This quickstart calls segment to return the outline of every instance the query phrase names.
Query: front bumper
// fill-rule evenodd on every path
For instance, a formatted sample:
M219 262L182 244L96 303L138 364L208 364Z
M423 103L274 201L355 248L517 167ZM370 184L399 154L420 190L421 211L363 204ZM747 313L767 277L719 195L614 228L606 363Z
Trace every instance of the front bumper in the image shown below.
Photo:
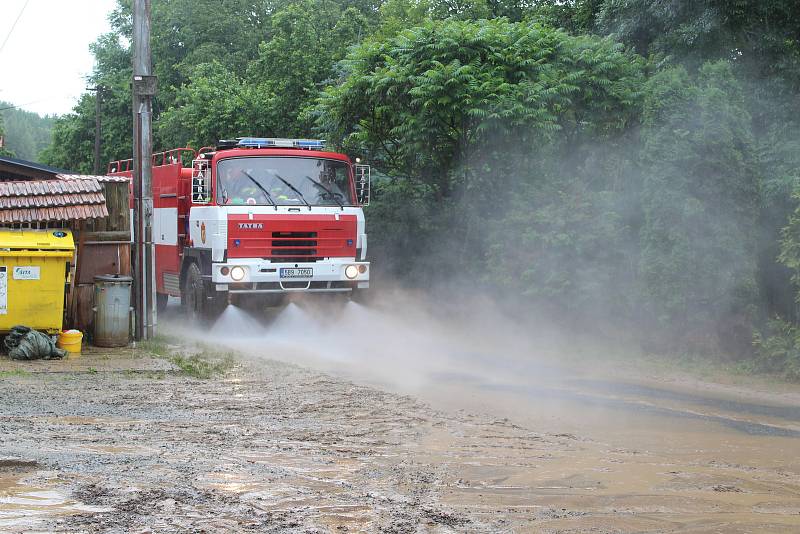
M232 293L269 293L308 292L347 292L357 289L369 288L370 263L366 262L337 258L306 263L275 263L259 259L232 260L227 262L213 264L211 278L216 290ZM281 270L286 268L295 269L312 269L312 276L297 278L280 278ZM344 272L349 265L364 268L364 273L359 271L355 278L348 278ZM234 267L241 267L244 271L244 279L237 281L231 277ZM223 274L223 268L227 268L227 274Z

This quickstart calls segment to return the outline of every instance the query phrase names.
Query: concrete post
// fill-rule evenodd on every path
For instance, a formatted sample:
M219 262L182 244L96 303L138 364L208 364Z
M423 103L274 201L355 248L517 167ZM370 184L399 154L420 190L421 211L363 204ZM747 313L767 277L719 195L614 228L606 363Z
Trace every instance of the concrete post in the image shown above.
M156 313L155 306L155 258L152 237L153 200L152 195L152 98L156 91L156 81L152 73L150 38L150 22L151 0L133 0L133 76L134 152L134 174L136 198L135 207L135 242L136 246L135 265L135 293L136 327L135 336L136 340L151 339L155 334Z

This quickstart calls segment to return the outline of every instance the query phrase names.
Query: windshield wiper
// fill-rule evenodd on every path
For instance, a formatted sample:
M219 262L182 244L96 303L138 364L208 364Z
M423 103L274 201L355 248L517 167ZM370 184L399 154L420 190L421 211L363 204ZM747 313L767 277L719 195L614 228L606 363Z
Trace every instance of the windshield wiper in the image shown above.
M315 185L319 187L327 193L330 197L333 200L339 205L342 210L344 209L343 203L338 200L332 190L331 190L320 182L314 179L309 176L305 176L305 178L312 182Z
M288 181L283 178L277 174L273 175L286 185L296 193L297 193L304 204L309 207L309 211L313 208L311 206L299 190Z
M277 210L277 205L272 198L269 192L252 176L248 172L241 170L240 172L248 178L263 192L268 200L273 207Z

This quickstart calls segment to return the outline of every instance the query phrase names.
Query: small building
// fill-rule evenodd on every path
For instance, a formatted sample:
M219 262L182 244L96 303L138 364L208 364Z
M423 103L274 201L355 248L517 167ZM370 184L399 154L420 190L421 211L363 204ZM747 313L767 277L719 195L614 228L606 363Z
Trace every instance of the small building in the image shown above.
M58 174L73 174L69 171L38 163L11 157L0 155L0 181L41 180L53 179Z
M90 331L92 316L93 279L96 274L118 274L129 275L131 271L131 233L130 224L129 179L125 177L80 175L37 163L0 155L0 227L13 228L67 228L73 231L76 242L76 255L72 264L71 281L66 303L66 325L85 331Z

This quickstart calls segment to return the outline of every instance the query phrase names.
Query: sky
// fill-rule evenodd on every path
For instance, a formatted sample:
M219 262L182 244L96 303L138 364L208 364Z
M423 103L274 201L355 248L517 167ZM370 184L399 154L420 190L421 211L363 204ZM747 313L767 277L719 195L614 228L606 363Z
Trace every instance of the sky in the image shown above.
M93 58L88 46L100 35L111 30L106 16L116 5L115 0L0 0L0 90L0 101L9 102L23 109L43 114L63 114L69 112L87 86L86 76L92 72ZM22 14L12 32L12 26L23 8Z

